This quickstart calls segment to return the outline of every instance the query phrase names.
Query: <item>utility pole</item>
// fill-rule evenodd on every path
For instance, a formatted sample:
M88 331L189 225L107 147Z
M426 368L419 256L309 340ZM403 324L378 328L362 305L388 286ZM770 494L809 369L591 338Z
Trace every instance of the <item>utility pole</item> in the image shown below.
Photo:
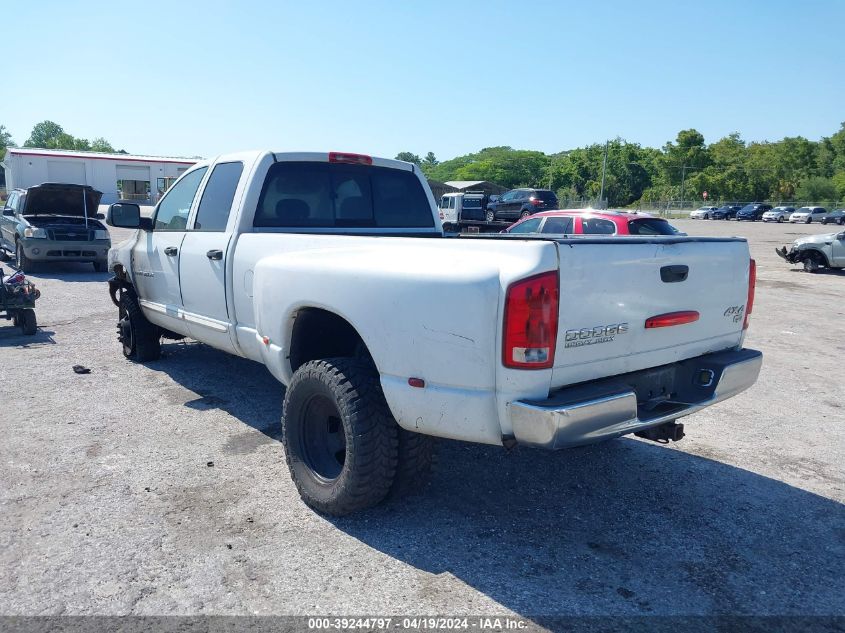
M680 198L681 208L683 208L684 198L685 173L685 170L690 166L682 165L682 181L681 185Z
M600 193L600 203L603 203L604 197L605 179L608 150L609 140L607 140L605 146L604 155L602 169L601 186Z

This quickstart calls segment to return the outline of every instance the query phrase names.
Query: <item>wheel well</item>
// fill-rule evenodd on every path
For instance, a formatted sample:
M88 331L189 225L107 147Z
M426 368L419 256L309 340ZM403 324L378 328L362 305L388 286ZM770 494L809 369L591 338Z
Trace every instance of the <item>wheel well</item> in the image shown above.
M822 251L813 249L806 250L801 258L802 261L809 258L819 258L822 264L826 267L830 267L826 255Z
M371 358L364 342L353 326L340 316L327 310L315 308L304 308L297 313L293 327L290 346L290 362L292 371L296 371L300 366L309 361L334 357L352 357L361 356Z

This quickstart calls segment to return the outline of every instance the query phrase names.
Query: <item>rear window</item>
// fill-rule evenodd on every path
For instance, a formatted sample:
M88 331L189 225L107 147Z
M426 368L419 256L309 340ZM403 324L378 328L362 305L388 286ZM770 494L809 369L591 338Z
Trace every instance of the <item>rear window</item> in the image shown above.
M255 227L362 228L430 228L435 225L427 196L416 176L411 172L383 167L312 162L278 162L270 167L261 194L253 223Z
M628 230L631 235L675 235L676 232L667 220L652 218L631 219L628 223Z
M535 191L534 196L546 202L556 202L557 198L555 194L551 191L537 190L539 191Z
M469 198L465 197L463 200L463 208L481 208L481 198Z

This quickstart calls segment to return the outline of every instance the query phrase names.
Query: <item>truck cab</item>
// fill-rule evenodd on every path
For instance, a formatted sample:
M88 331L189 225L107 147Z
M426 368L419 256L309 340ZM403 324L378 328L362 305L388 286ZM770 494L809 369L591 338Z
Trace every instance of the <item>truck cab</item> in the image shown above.
M487 196L482 192L466 192L448 193L442 196L439 205L439 215L445 231L459 230L462 225L468 222L483 222L485 218L485 211Z

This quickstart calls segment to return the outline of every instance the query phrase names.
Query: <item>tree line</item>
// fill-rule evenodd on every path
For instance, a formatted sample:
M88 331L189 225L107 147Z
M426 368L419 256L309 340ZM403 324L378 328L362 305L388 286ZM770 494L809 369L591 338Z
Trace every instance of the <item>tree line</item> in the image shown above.
M23 147L35 147L49 149L59 149L113 153L127 153L124 149L116 150L104 137L98 137L91 140L79 137L75 137L64 130L62 126L52 121L46 120L36 124L33 128ZM0 125L0 160L4 159L7 147L16 147L11 135L4 125Z
M683 130L661 148L644 147L620 138L554 154L530 150L519 150L505 146L484 148L478 152L439 162L431 151L423 159L410 152L401 152L396 158L419 164L429 179L443 182L451 180L487 180L509 188L521 186L551 188L561 200L598 198L601 190L602 168L607 153L603 195L613 207L669 200L700 200L706 190L711 201L751 201L756 200L833 202L845 199L845 122L838 131L818 141L812 141L802 137L787 137L775 142L747 142L736 132L708 145L701 133L694 129Z

